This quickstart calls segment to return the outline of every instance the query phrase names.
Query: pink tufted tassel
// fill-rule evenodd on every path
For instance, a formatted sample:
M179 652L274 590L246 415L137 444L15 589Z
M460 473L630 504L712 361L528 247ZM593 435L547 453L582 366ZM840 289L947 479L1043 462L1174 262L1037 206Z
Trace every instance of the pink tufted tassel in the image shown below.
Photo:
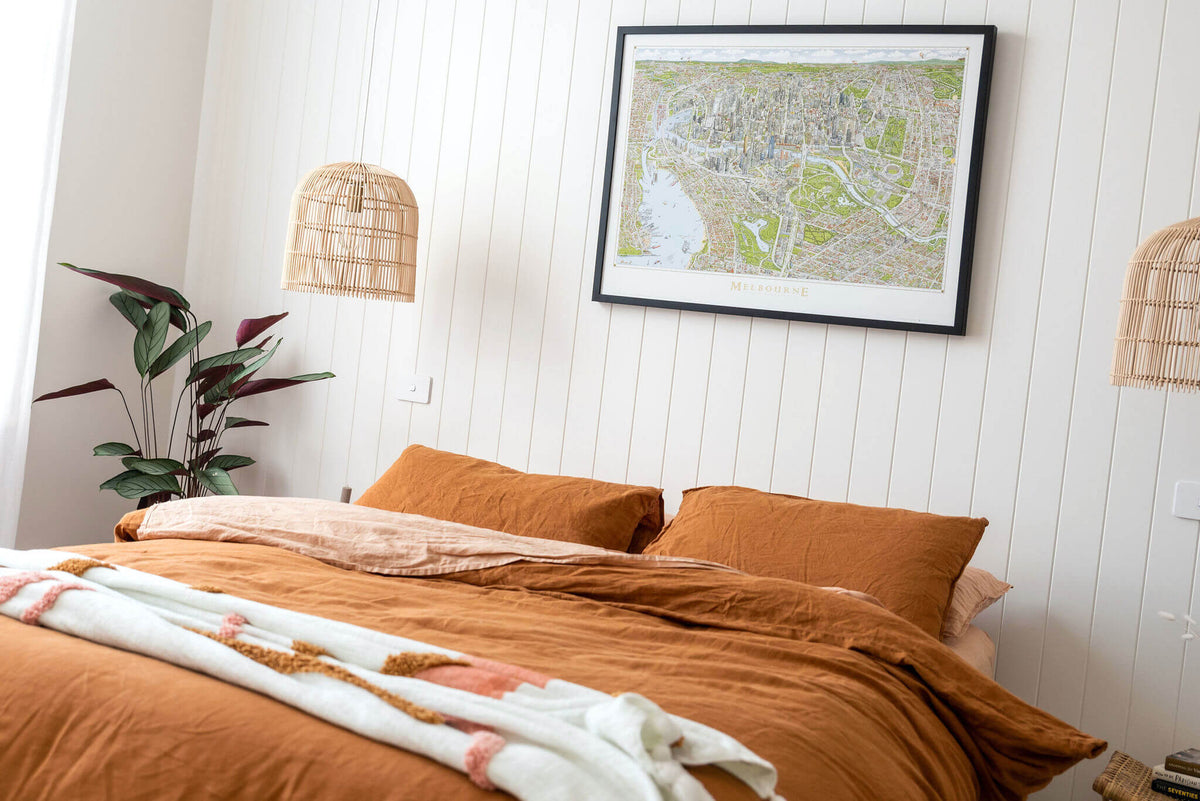
M30 584L54 578L48 574L30 571L25 571L0 577L0 603L6 602L16 595L22 588Z
M223 617L221 626L217 632L218 636L229 638L236 638L241 632L242 626L247 623L246 618L236 613L229 613Z
M472 782L482 789L493 790L497 787L487 778L487 769L491 760L504 746L507 742L501 736L489 731L477 731L472 736L472 741L464 756L464 768Z
M26 609L21 616L21 621L29 625L37 624L41 615L51 608L62 593L68 590L90 590L92 588L77 584L62 582L57 582L49 587L39 600Z
M528 669L475 656L464 656L463 658L471 663L475 667L513 678L521 682L525 682L544 689L550 678L544 675Z

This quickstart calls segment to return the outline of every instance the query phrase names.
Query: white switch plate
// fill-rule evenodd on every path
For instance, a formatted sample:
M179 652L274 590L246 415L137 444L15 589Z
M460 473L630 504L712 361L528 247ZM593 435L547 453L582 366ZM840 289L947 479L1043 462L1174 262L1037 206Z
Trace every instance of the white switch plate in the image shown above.
M1200 520L1200 482L1176 481L1172 512L1175 516L1187 519Z
M401 389L398 399L402 401L426 404L430 403L431 395L432 380L430 376L409 375L400 377L398 384Z

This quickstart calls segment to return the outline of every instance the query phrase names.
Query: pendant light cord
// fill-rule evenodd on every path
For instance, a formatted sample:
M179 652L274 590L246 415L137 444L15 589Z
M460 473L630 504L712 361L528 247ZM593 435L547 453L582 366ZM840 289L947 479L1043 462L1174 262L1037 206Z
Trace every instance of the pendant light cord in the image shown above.
M374 62L374 57L378 26L380 5L379 0L374 3L374 19L371 29L371 45L370 43L366 92L364 102L360 135L357 157L357 161L362 162L365 143L366 124L368 116L370 95Z

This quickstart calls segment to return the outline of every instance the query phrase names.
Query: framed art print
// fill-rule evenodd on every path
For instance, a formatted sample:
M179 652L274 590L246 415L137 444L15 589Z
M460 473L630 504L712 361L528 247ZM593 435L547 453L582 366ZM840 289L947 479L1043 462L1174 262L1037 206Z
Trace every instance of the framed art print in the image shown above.
M621 27L617 33L612 106L593 295L598 301L952 334L964 334L988 92L996 32L993 26L722 26L718 27Z

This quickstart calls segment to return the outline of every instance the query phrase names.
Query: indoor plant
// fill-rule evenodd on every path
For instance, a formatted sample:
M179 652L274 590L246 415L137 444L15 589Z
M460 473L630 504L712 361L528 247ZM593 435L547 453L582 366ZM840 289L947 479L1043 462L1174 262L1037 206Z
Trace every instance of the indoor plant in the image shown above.
M70 270L117 286L120 290L109 296L109 301L134 328L133 359L139 378L138 398L132 410L124 393L106 377L37 397L34 402L110 390L119 392L132 428L133 443L114 441L95 446L93 455L119 457L125 469L99 485L130 499L139 499L139 507L174 497L193 497L208 494L238 494L228 471L255 463L250 457L223 453L222 438L229 429L268 425L262 421L229 415L231 405L242 398L334 376L327 371L284 378L254 378L276 352L281 341L269 335L253 345L248 344L284 317L286 313L243 320L236 331L236 349L202 358L199 347L212 327L211 321L199 322L181 292L138 277L108 273L60 263ZM188 372L176 399L165 444L160 442L152 388L153 381L171 373L171 368L186 360ZM176 431L181 411L185 411L179 455L175 458ZM172 326L181 333L168 345L167 340ZM140 425L133 411L139 412Z

